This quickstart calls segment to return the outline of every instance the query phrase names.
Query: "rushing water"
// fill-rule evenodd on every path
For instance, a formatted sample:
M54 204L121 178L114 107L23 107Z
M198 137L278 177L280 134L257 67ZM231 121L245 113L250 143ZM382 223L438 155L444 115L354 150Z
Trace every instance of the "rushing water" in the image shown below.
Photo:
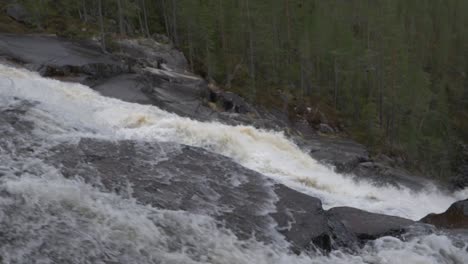
M205 216L144 206L131 199L112 193L105 193L77 179L65 179L57 169L37 159L17 156L0 149L0 216L1 236L0 253L4 263L249 263L468 263L467 241L463 236L460 243L455 243L455 238L440 234L412 236L405 241L389 237L384 237L366 245L358 256L336 251L327 256L291 255L283 245L266 245L254 240L240 241L227 229L218 226L213 218ZM229 157L239 164L268 176L300 191L320 198L326 208L346 205L371 211L418 219L430 212L443 212L453 201L468 197L468 190L447 194L432 186L417 192L408 189L385 186L378 187L368 182L335 173L329 168L318 163L279 132L259 130L249 126L230 126L217 123L203 123L169 113L154 106L134 104L102 96L85 86L47 79L28 71L0 65L0 106L5 107L13 100L22 99L37 103L26 118L34 124L36 136L41 139L34 144L53 144L57 142L70 141L83 136L112 140L129 139L140 141L158 141L175 142L200 147ZM33 144L25 137L20 144Z

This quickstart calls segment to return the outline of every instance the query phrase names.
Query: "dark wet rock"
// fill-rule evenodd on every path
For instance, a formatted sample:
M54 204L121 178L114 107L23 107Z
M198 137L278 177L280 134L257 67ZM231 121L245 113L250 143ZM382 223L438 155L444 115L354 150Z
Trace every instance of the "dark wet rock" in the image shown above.
M206 81L189 73L181 73L186 66L186 61L181 53L167 46L148 40L149 44L143 40L138 42L129 42L130 47L123 45L123 53L116 55L103 54L98 46L91 42L72 42L53 36L31 35L0 34L0 56L25 66L31 70L38 71L41 75L67 81L76 81L90 86L108 96L131 102L150 104L154 104L163 109L180 115L202 120L212 119L213 110L203 104L209 95ZM174 71L166 66L178 67ZM161 68L144 68L148 66L152 66ZM161 48L154 50L156 46Z
M228 112L221 110L220 111L216 105L216 110L211 115L212 120L217 120L223 123L231 125L239 125L252 126L256 128L268 130L283 131L287 133L291 131L287 117L283 112L276 110L266 110L260 107L256 107L255 112L249 112L245 114L241 114L232 112Z
M348 139L319 136L311 136L301 143L303 148L308 149L311 156L321 162L333 166L336 172L340 173L351 174L355 176L359 179L366 179L371 181L378 185L385 185L402 186L417 190L422 189L431 183L430 180L417 176L394 164L394 160L388 160L383 157L371 157L366 148L366 147L354 141Z
M370 180L379 185L385 185L402 186L407 187L414 190L420 190L433 183L429 180L425 178L417 176L413 174L402 168L397 167L389 165L385 163L377 161L368 161L357 164L359 165L350 172L360 177Z
M188 73L188 63L182 52L175 49L170 45L150 39L130 39L118 41L119 48L122 52L132 57L142 59L142 63L147 67L160 68L164 68L163 63L167 69L170 69L180 73Z
M125 72L125 68L123 66L115 64L97 63L89 63L81 66L69 65L59 66L61 65L50 65L44 64L38 65L34 65L34 70L40 74L45 77L52 77L56 78L67 77L76 77L82 75L91 77L94 79L100 79L108 77L112 77Z
M48 77L62 77L83 75L95 79L110 77L126 72L128 68L120 62L108 55L101 53L99 47L91 42L74 43L54 36L42 35L28 35L6 34L0 34L0 56L14 61L24 65L31 70L37 71L42 75Z
M376 239L383 236L397 236L405 233L412 224L414 224L414 221L399 217L367 212L359 209L348 207L336 207L327 211L328 216L339 220L346 228L350 232L354 234L363 242L370 240Z
M29 35L7 34L0 34L0 42L2 55L11 57L29 64L48 64L62 66L73 65L80 66L95 62L97 60L101 57L98 50L85 52L82 53L74 47L74 44L63 39L48 35Z
M349 173L359 165L359 164L370 160L369 154L366 148L362 145L350 140L334 138L318 137L308 139L307 143L310 149L311 156L319 161L335 166L338 172Z
M21 23L26 23L30 24L33 21L31 16L27 10L21 4L17 3L13 3L13 4L8 5L5 10L7 15L13 19Z
M321 133L330 134L336 133L335 132L335 131L332 127L327 124L323 123L322 122L319 126L319 130Z
M145 93L145 89L150 89L142 79L141 75L135 74L122 74L105 80L104 82L93 85L92 88L99 92L101 94L105 96L116 98L124 101L137 103L142 104L152 104L155 102L149 98Z
M28 134L32 131L33 127L33 123L30 121L24 119L23 117L28 110L35 105L33 102L26 101L14 99L5 104L0 106L0 132L2 140L0 140L0 146L5 147L1 149L6 149L7 143L7 139L15 140L17 134Z
M114 191L124 195L131 185L132 194L140 203L152 205L159 208L175 210L184 210L195 213L212 215L221 221L239 237L245 239L255 236L259 240L269 243L282 233L293 245L293 249L297 252L311 250L316 246L326 251L343 246L352 247L355 243L354 237L342 226L339 233L330 228L329 220L318 199L308 196L274 182L262 175L247 169L222 156L197 148L170 143L141 143L130 141L114 142L84 138L76 145L61 145L51 150L51 155L46 160L60 169L66 177L81 177L109 191Z
M317 137L317 131L313 128L310 125L305 119L299 119L294 122L290 122L290 126L293 131L294 134L297 134L297 140L298 145L308 145L306 141L308 140L306 139ZM314 152L319 150L319 149L315 147L309 147L310 152Z
M109 191L114 191L125 196L131 185L133 197L143 204L150 204L159 208L175 210L183 210L195 213L211 215L222 221L240 237L246 239L255 234L259 240L272 241L274 234L274 223L267 213L274 208L273 203L275 196L271 189L273 183L261 175L244 168L224 157L196 148L170 143L141 143L130 141L113 142L91 139L83 139L76 145L61 145L52 150L52 155L48 158L49 162L61 168L63 174L68 177L80 176L88 181Z
M458 146L456 152L458 152L458 162L457 160L458 168L457 170L452 177L450 177L449 181L453 187L453 189L463 189L467 187L468 187L468 145L464 143L460 142L459 141Z
M221 111L237 113L239 114L256 113L255 108L245 101L245 99L236 94L230 92L210 90L210 102L217 104Z
M456 229L468 229L468 199L460 201L454 203L444 212L440 214L430 214L426 216L420 220L421 222L431 224L439 228Z
M452 177L451 177L449 181L452 187L453 185L454 189L463 189L467 187L468 187L468 165L463 165L458 169L458 173Z
M194 76L175 73L164 70L152 69L147 69L142 79L144 88L143 90L148 97L159 107L170 112L172 112L182 116L204 121L213 119L214 110L205 105L205 101L209 93L207 84L204 80Z
M272 214L278 225L278 229L292 245L296 253L306 249L312 250L315 246L328 251L343 247L353 250L357 245L357 238L345 228L342 223L338 222L333 217L329 217L322 207L321 201L316 198L300 193L282 185L276 185L275 192L280 199L276 203L277 212Z
M165 44L169 44L171 41L167 36L162 34L156 34L158 33L154 34L153 34L152 38L157 42Z
M25 117L27 114L36 104L35 102L28 101L15 98L4 98L0 97L0 177L4 176L3 169L7 163L6 159L17 156L25 156L27 157L36 155L41 144L41 141L32 140L33 136L34 124L31 120ZM19 166L13 169L18 177L28 170L27 166Z

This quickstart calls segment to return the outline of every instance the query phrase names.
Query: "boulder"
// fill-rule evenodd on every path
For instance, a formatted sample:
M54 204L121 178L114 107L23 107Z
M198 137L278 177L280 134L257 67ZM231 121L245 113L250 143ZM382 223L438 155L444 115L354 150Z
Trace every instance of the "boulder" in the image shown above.
M444 212L440 214L430 214L426 216L420 220L421 222L431 224L439 228L456 229L468 229L468 199L460 201L454 203Z
M370 157L366 148L362 145L353 141L345 139L323 137L317 136L309 138L305 144L309 147L311 156L321 162L332 165L336 168L337 172L344 173L349 173L358 166L359 163L369 161Z
M383 162L370 160L359 164L350 172L357 176L371 181L378 185L392 185L398 187L404 186L413 190L419 190L423 189L427 186L433 184L430 180L415 175L402 168L397 167L389 165Z
M452 187L455 189L459 190L468 187L468 164L462 164L458 169L458 173L457 173L449 179L449 181Z
M152 104L155 102L145 94L145 89L150 89L147 85L142 79L140 75L136 74L124 74L115 76L105 80L92 86L92 88L101 93L102 95L119 99L124 101L137 103L142 104Z
M8 5L5 10L7 15L18 22L23 23L30 23L32 22L32 18L28 11L22 5L18 3L13 3L15 4Z
M220 90L216 90L210 89L209 101L218 105L221 111L229 112L234 113L240 114L257 113L254 107L248 103L245 99L238 95L231 92L227 92Z
M128 66L124 64L120 61L107 54L103 54L97 44L92 42L73 42L49 35L29 35L7 34L0 34L0 56L22 64L31 70L37 71L42 75L48 77L56 77L58 78L83 76L93 80L106 78L124 73L128 71ZM77 78L84 81L87 78Z
M214 110L204 105L207 97L208 97L209 91L207 83L202 79L188 75L180 74L173 72L152 68L147 68L141 78L142 81L143 91L153 102L157 106L167 111L176 113L181 116L189 117L197 120L206 121L214 118L213 114Z
M38 72L43 76L85 84L108 96L131 102L156 105L170 112L200 120L209 120L214 112L203 104L209 93L207 84L203 79L188 73L183 73L186 66L181 60L180 54L163 45L151 53L151 49L159 45L153 41L147 40L145 45L135 42L131 49L123 49L129 53L115 55L103 54L95 43L89 42L73 42L53 36L36 35L0 34L0 56L23 65L30 69ZM172 67L183 67L172 70L161 64L165 60ZM160 68L143 68L153 65Z
M468 146L466 143L462 142L457 142L457 147L455 151L458 157L457 162L457 170L452 177L449 178L449 182L451 183L451 187L456 190L464 189L464 188L468 187Z
M156 38L166 43L159 42L152 39L129 39L119 40L118 42L121 52L132 57L138 58L142 59L143 64L147 67L159 68L163 67L163 63L166 68L178 73L187 73L188 68L188 63L184 55L181 51L175 49L172 45L168 44L164 38Z
M62 66L69 65L81 65L91 61L80 56L74 56L77 54L70 53L66 46L67 42L52 36L38 35L1 34L0 35L0 55L31 65L39 65L46 64L47 61L51 62L50 64Z
M319 199L300 193L282 185L276 185L275 192L280 199L276 203L276 212L271 214L279 226L276 228L291 242L293 250L298 253L305 249L310 250L316 247L328 251L344 247L354 251L357 247L357 239L352 233L348 231L344 225L332 217L329 217L322 207L322 203Z
M322 133L327 134L331 134L335 133L335 131L332 127L327 124L323 123L322 122L319 126L319 131Z
M395 165L384 156L374 158L370 156L365 146L349 139L335 138L317 135L314 135L301 142L302 147L309 150L309 154L314 158L320 162L333 166L336 172L340 173L351 174L359 178L365 179L379 185L391 185L399 187L403 186L415 190L419 190L424 188L433 182L429 180L415 175L406 170Z
M359 238L362 244L368 240L373 240L385 236L397 236L406 232L410 226L414 224L415 222L411 220L399 217L367 212L359 209L348 207L335 207L327 211L328 216L337 219L345 226L347 230L355 235Z

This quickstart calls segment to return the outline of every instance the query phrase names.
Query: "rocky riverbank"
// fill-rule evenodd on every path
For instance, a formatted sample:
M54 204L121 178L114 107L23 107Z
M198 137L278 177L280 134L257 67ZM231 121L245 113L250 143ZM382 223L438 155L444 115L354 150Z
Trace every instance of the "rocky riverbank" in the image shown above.
M325 211L320 200L292 189L274 181L257 172L245 168L226 157L198 148L175 143L160 143L156 142L145 144L130 140L114 142L92 138L82 138L75 144L65 143L59 144L38 153L34 146L17 149L9 145L1 146L9 152L43 160L59 169L64 176L72 178L78 175L87 181L107 191L123 193L130 184L133 190L132 195L140 204L149 204L158 208L207 214L222 222L240 238L246 239L252 236L266 243L275 239L275 235L283 235L290 243L296 253L318 249L326 251L339 248L346 248L353 251L362 246L366 241L389 235L400 236L416 226L431 232L431 228L422 223L398 217L372 213L349 207L336 207ZM198 76L190 73L184 56L169 45L150 40L122 40L118 42L120 52L111 54L102 54L94 41L75 42L48 35L28 35L0 34L0 56L2 62L36 71L43 76L69 82L78 82L89 86L104 95L135 103L156 105L164 110L200 121L215 121L232 125L249 125L264 129L283 130L304 150L317 160L334 167L337 172L353 175L370 180L381 186L408 187L416 191L432 184L429 180L414 176L400 168L395 168L389 160L372 158L363 146L350 140L325 136L309 127L291 122L283 111L269 111L251 105L237 95L217 89ZM30 131L35 127L24 119L35 102L19 100L0 110L2 142L20 142L35 136ZM164 178L161 172L170 172L171 179ZM161 162L151 163L164 153ZM424 220L423 222L434 224L439 220ZM444 228L452 228L449 224L438 225ZM135 122L146 122L142 119Z

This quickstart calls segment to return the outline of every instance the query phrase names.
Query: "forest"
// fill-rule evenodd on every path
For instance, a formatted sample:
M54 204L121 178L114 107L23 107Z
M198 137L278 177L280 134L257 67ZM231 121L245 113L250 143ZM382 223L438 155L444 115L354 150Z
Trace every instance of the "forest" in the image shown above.
M401 158L407 168L434 177L444 178L457 173L462 164L467 163L468 116L468 0L328 0L76 0L20 0L34 15L30 23L32 27L76 39L98 35L104 52L114 50L112 39L138 36L153 37L159 34L167 35L173 45L184 52L192 70L224 89L238 93L254 103L270 108L279 107L286 96L290 110L295 113L307 107L321 111L353 138L369 146L373 152Z

